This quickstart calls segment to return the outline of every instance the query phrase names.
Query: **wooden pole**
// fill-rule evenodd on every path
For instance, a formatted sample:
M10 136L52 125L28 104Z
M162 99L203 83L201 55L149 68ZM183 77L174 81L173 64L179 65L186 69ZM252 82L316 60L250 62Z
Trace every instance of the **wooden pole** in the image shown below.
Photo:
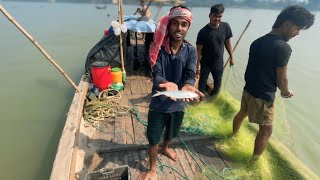
M51 63L52 64L56 67L69 82L80 94L81 91L75 84L67 74L51 57L39 44L33 37L29 34L24 29L0 4L0 10L7 18L10 21L28 38L40 51Z
M126 80L126 73L124 65L123 49L122 41L123 43L122 39L123 39L122 35L122 31L120 31L120 57L122 68L122 72L123 82L127 81ZM119 22L121 25L124 24L123 16L122 1L123 0L118 0L118 14Z
M251 22L251 19L250 19L247 24L245 28L237 41L233 49L233 53L234 52L240 41L243 35L248 28ZM230 56L224 65L224 70L225 68L229 62L230 60Z
M144 11L142 15L142 17L145 16L145 15L148 10L150 5L151 5L152 1L153 0L150 0L148 4L146 9Z

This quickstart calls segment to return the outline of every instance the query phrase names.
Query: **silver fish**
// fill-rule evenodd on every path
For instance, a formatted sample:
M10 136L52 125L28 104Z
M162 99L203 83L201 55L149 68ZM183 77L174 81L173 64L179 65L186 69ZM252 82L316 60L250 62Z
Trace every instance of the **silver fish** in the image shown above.
M194 93L195 92L187 91L176 90L174 91L155 91L158 93L156 93L151 97L154 97L164 95L168 97L179 99L194 98L198 97L198 94Z

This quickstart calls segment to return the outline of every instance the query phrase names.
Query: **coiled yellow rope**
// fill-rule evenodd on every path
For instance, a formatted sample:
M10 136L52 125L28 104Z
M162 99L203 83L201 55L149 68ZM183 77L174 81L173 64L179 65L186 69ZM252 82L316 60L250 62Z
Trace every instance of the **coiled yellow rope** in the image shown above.
M129 112L129 106L121 106L120 104L121 94L119 91L115 90L104 90L99 93L98 99L87 102L84 109L84 113L85 127L98 127L103 120L104 122L107 118L111 117L115 117L117 115L127 113Z

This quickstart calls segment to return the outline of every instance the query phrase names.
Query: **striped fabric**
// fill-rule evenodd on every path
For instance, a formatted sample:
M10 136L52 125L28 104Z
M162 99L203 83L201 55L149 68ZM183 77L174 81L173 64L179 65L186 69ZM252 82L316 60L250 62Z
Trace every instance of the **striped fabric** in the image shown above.
M151 44L149 52L150 56L150 63L152 68L155 65L161 46L164 46L167 53L171 54L170 49L170 43L167 28L169 23L171 19L178 17L182 17L185 18L191 25L192 20L192 16L191 12L187 9L179 7L178 7L171 10L168 15L162 17L159 21L156 29L154 35L154 42Z

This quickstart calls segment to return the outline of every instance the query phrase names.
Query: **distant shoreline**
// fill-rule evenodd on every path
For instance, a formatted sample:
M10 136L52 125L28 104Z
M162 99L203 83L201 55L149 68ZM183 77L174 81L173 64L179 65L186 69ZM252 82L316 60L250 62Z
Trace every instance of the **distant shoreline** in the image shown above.
M253 0L249 2L239 2L232 0L226 0L221 2L226 6L224 7L251 9L249 8L266 9L273 9L273 10L277 9L282 9L287 6L290 5L297 4L302 6L312 11L320 11L320 1L318 2L300 3L292 3L290 0L278 2L268 2L264 1L264 2L253 1ZM36 2L63 3L75 3L96 4L112 4L112 0L98 0L94 2L91 0L46 0L48 1L40 0L14 0L16 1L8 0L1 0L4 2ZM185 0L186 2L185 6L190 7L209 7L213 5L215 3L213 3L209 0ZM136 0L123 0L124 5L128 4L131 5L139 5L139 2ZM164 6L172 6L172 4L164 4ZM156 4L155 2L152 4Z

